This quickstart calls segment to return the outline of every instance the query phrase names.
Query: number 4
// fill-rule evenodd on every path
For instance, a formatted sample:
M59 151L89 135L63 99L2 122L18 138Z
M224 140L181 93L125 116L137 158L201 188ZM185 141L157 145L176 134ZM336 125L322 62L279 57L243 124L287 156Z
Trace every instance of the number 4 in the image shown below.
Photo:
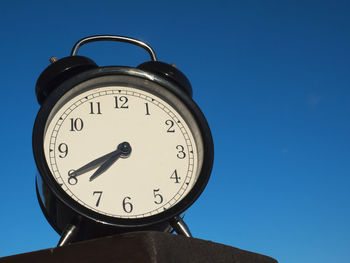
M179 183L181 181L178 181L182 178L178 176L176 168L170 177L170 179L174 179L175 181L175 183Z

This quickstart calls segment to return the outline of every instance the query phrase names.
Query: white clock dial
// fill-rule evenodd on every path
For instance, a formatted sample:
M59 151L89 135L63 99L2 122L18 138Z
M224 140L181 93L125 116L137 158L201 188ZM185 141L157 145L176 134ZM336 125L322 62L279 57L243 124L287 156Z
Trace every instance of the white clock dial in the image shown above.
M176 204L185 197L192 188L198 177L202 159L202 141L198 138L199 130L187 109L176 97L164 89L161 94L126 86L103 86L79 92L68 94L56 104L56 108L47 121L44 142L44 149L45 157L52 175L65 192L82 205L101 214L119 218L143 218L163 212ZM126 156L117 156L115 162L108 157L93 168L78 175L73 172L106 154L117 151L117 146L126 141L131 146L131 153ZM90 179L103 164L107 169L94 178ZM105 161L110 161L110 167Z

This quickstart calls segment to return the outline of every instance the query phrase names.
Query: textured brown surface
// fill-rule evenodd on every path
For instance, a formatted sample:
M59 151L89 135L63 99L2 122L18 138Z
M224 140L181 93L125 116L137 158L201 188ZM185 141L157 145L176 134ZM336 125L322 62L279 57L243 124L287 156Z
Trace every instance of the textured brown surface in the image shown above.
M194 263L218 262L223 263L229 262L236 263L276 263L277 261L269 257L228 246L208 241L192 238L188 238L172 234L157 232L135 232L125 234L112 236L88 241L81 242L62 247L49 249L1 258L0 262L9 263L39 263L43 262L48 263L111 263L118 263L122 262L129 263L167 263L176 262L185 263L189 262Z

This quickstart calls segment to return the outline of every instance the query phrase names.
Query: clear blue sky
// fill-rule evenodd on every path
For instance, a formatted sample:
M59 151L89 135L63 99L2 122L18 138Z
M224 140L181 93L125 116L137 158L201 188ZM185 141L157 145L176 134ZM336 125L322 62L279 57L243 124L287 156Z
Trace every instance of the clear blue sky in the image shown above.
M243 249L269 255L284 263L337 262L349 262L350 240L350 73L350 1L200 1L196 2L186 1L22 1L14 0L0 2L0 14L1 136L0 247L0 256L27 252L55 246L59 238L46 221L37 203L34 182L36 170L31 147L32 126L39 107L34 94L35 82L41 72L48 64L51 56L63 57L68 55L74 43L82 37L98 34L116 34L134 37L145 41L153 47L161 61L176 63L192 82L195 99L207 117L212 130L215 144L215 163L211 179L205 192L187 213L185 218L195 237L222 243ZM80 54L92 57L99 65L126 65L135 66L149 58L142 49L122 44L99 43L81 48Z

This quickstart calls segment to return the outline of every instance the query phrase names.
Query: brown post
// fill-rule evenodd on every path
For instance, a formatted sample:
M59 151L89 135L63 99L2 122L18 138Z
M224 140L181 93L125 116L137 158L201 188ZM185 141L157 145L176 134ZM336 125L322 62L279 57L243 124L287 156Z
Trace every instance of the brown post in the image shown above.
M0 263L176 263L254 263L277 263L277 261L270 257L246 251L236 248L208 241L171 234L159 232L133 232L120 235L116 235L98 239L80 242L64 246L1 258Z

